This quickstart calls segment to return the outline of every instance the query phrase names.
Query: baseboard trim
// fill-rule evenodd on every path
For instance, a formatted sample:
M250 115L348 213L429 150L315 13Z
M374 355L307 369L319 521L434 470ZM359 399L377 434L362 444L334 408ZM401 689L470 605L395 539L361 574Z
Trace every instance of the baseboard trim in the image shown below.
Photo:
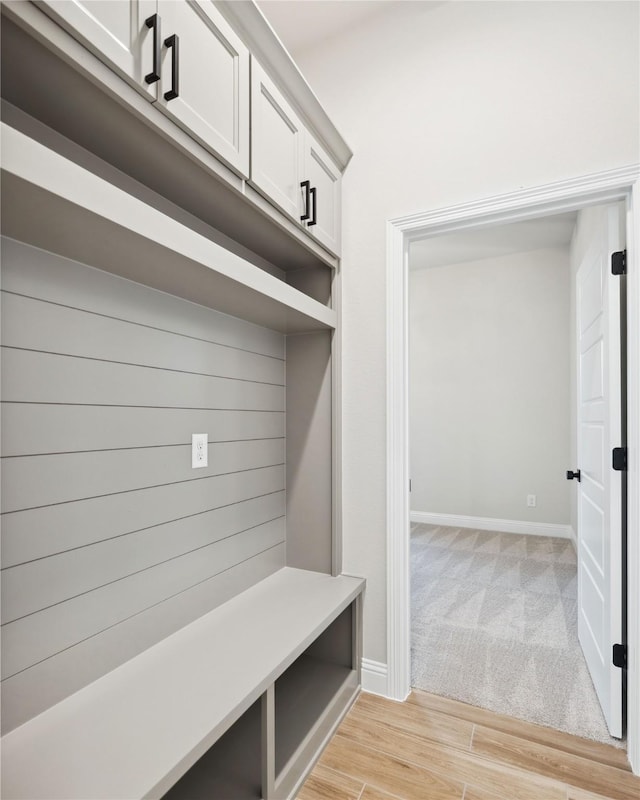
M410 522L457 527L500 532L566 538L575 540L571 526L567 524L559 524L477 517L458 515L410 511Z
M362 674L361 676L362 690L366 692L371 693L385 697L388 697L388 672L386 664L368 659L362 658Z

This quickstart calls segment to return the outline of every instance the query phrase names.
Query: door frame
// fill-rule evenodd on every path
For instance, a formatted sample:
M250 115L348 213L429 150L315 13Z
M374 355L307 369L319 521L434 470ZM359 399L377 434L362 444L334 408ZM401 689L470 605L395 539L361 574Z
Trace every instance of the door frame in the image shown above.
M387 513L387 666L386 695L393 699L404 700L410 692L409 515L409 475L408 250L411 242L448 233L531 219L621 200L625 201L627 234L627 318L628 498L628 607L640 609L640 163L629 166L444 208L414 213L387 222ZM627 746L629 760L635 773L640 775L640 617L628 616Z

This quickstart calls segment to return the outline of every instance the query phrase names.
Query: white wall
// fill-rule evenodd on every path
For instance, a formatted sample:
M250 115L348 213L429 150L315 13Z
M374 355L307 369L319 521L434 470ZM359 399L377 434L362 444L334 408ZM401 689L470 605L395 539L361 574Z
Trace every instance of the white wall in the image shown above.
M564 472L570 466L569 261L568 247L539 250L441 267L410 271L410 397L411 511L560 524L569 524L569 488ZM527 494L537 495L536 508L526 507Z
M638 3L607 1L601 2L453 2L436 5L409 2L398 4L312 51L293 53L302 70L355 153L344 180L343 275L344 342L343 365L344 571L366 576L368 582L364 626L364 657L386 663L386 333L385 224L388 219L634 163L639 159L639 71Z

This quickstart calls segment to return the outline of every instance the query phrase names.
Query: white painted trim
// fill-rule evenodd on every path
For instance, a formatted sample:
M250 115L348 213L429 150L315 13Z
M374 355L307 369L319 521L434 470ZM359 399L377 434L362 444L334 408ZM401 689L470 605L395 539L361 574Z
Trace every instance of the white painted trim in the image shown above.
M409 459L408 438L409 434L408 387L408 246L401 230L391 222L387 227L387 499L387 657L393 659L393 669L389 671L387 697L403 701L410 693L409 566L408 532L409 528Z
M387 230L387 616L388 697L404 699L410 691L409 559L408 422L408 349L407 345L408 309L407 283L408 279L407 251L410 241L450 232L540 217L602 203L624 200L628 202L627 285L628 309L627 333L628 345L628 435L629 461L628 484L628 664L627 742L629 759L635 773L640 774L640 587L640 223L640 164L621 168L441 209L417 213L388 221Z
M572 538L572 530L570 525L515 520L511 520L448 514L442 514L427 512L420 512L410 511L410 522L442 526L466 528L481 530L539 536L543 536L563 538Z
M388 696L388 672L386 664L368 659L363 658L361 664L361 676L362 690L366 692L386 697Z
M628 199L627 218L627 429L628 463L627 483L628 489L627 528L628 543L627 556L627 606L628 610L627 627L628 660L627 689L627 749L629 761L635 774L640 775L640 368L640 182L636 181Z

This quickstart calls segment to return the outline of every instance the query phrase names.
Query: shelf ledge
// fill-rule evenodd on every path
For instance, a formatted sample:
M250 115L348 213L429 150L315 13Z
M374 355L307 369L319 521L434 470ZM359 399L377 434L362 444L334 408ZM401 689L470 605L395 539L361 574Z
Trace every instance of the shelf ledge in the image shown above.
M334 310L325 306L174 219L2 122L2 233L7 236L217 310L284 333L300 333L335 329L337 316Z
M10 733L2 738L2 788L4 797L55 800L161 797L308 647L329 624L363 591L363 579L328 575L285 567Z

